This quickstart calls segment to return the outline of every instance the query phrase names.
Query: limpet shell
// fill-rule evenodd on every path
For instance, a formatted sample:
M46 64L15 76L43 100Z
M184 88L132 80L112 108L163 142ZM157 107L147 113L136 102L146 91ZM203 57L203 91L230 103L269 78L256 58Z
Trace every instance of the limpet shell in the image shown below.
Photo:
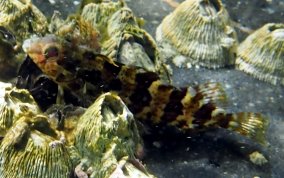
M175 55L183 55L187 58L181 61L175 62L178 67L197 65L203 66L209 68L218 68L234 64L237 46L237 41L235 29L230 24L230 19L228 14L221 1L219 0L187 0L182 3L170 14L164 18L164 19L157 29L156 36L159 45L163 48L172 48L177 51ZM167 53L172 52L172 49L163 49L163 53ZM175 56L167 57L173 61Z
M238 49L238 53L236 63L237 68L259 79L264 81L269 82L275 85L280 84L284 85L284 24L269 23L257 30L246 38L240 45Z

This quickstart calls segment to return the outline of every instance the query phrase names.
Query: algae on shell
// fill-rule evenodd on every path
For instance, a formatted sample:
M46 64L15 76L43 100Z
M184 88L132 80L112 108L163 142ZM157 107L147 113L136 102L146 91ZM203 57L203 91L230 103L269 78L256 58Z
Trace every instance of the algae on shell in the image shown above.
M24 39L28 38L35 34L40 35L47 33L47 27L48 23L46 18L39 9L32 4L31 0L0 0L0 70L3 71L0 75L0 78L7 81L16 76L16 72L23 58L22 52L21 45Z
M40 111L36 103L28 91L24 89L18 89L11 84L9 83L0 82L0 132L1 136L5 136L6 133L9 128L13 126L14 123L23 115L27 112L36 113Z
M54 178L62 178L69 177L73 172L73 165L66 147L63 142L59 141L58 136L50 127L46 116L42 115L34 115L30 113L26 113L26 115L22 116L9 130L1 143L0 154L1 159L0 164L0 178L14 178L18 177L25 178L36 178L40 177L47 178L53 177Z
M124 1L121 0L116 2L112 1L106 1L99 3L90 3L83 7L81 15L85 20L92 24L94 28L98 29L100 33L100 41L102 50L102 54L106 55L114 60L122 63L128 65L137 66L145 69L151 71L160 73L163 79L169 81L168 74L166 68L161 61L160 52L154 40L149 33L140 27L140 23L141 19L138 19L134 14L131 9L129 9Z
M78 126L75 132L75 141L74 146L81 158L77 167L77 171L82 173L82 170L86 170L86 174L90 177L110 177L118 172L122 173L127 177L127 175L133 175L145 177L151 177L145 170L141 170L134 165L135 169L131 168L125 170L123 167L131 164L131 160L135 160L135 156L142 146L142 141L140 137L132 114L118 96L112 93L107 93L100 96L87 110L80 118L78 122ZM132 170L132 172L128 171Z
M42 34L46 32L47 30L47 20L46 18L39 9L38 9L32 4L31 0L1 0L0 3L0 26L3 26L10 30L17 38L17 41L21 42L25 39L29 37L33 34Z
M126 177L142 177L149 178L153 176L148 173L142 164L135 159L141 155L139 155L143 145L133 116L126 106L118 96L112 93L107 93L102 95L86 110L86 109L70 106L53 105L47 112L42 113L27 90L14 88L11 84L0 82L0 95L0 131L2 139L0 145L0 177L11 178L29 178L46 177L63 178L75 175L79 176L86 175L93 177L109 177L113 176Z

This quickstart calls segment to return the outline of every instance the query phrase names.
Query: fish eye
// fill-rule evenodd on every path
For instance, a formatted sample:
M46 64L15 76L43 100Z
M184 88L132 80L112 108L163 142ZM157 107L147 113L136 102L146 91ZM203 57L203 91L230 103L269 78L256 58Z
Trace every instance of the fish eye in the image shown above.
M54 46L49 46L51 47L46 48L44 52L44 55L46 59L48 59L54 57L58 57L59 56L59 52L58 48Z

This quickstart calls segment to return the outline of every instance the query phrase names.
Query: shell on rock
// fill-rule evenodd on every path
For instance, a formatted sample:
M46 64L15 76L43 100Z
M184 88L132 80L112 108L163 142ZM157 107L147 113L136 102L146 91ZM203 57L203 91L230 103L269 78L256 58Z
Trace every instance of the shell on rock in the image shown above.
M120 0L116 2L110 1L104 1L100 3L89 3L84 6L81 7L81 16L93 26L99 30L101 32L106 32L106 30L109 18L118 10L121 8L126 6L125 2L122 0ZM103 38L105 37L103 36L108 34L102 34Z
M45 16L32 4L31 0L0 0L0 70L2 71L0 75L0 79L7 81L16 76L16 72L22 60L23 56L22 51L20 47L24 39L28 38L35 34L41 35L47 32L47 20Z
M136 151L141 149L142 144L135 121L132 114L118 96L112 93L107 93L100 96L86 111L80 118L78 126L75 132L75 141L74 145L78 152L78 153L82 158L78 167L90 170L89 177L108 177L119 169L119 162L124 159L129 160L133 159Z
M269 23L257 30L246 38L240 45L238 49L236 64L237 68L261 80L275 84L280 84L284 85L284 24Z
M18 88L12 86L12 84L0 82L0 132L1 136L4 136L9 128L24 114L27 112L36 113L38 113L40 109L38 107L36 103L33 98L27 90L23 89L16 89Z
M198 65L210 68L218 68L234 64L236 55L237 43L236 33L234 29L230 24L230 19L226 10L222 4L221 0L186 0L177 7L172 13L165 17L161 24L157 29L156 36L159 45L163 48L170 45L170 48L174 48L175 54L184 56L186 58L178 62L175 60L173 56L170 57L176 65L180 67L185 66ZM162 53L167 53L169 49L164 49Z
M3 26L13 32L17 39L17 42L21 42L25 39L29 37L33 34L42 34L46 32L47 28L47 21L46 17L42 14L40 10L35 7L32 3L31 0L1 0L0 3L0 26Z
M0 131L2 138L0 148L0 178L34 178L43 177L50 178L48 177L63 178L68 177L73 171L72 161L69 157L69 155L63 141L59 140L62 138L59 132L52 128L46 115L43 115L28 91L23 89L18 89L12 86L12 84L0 82Z
M113 1L97 3L91 3L85 6L82 11L81 16L89 22L96 28L99 30L101 37L100 41L102 49L102 54L106 55L114 60L124 64L129 65L141 67L147 70L160 73L163 78L168 81L166 69L161 62L160 55L158 48L154 40L151 35L141 28L140 29L139 20L133 13L132 10L127 7L124 1L113 2Z
M40 177L47 178L51 177L56 178L66 178L73 174L73 166L68 151L64 144L64 140L60 140L60 136L50 128L47 117L43 115L34 115L30 113L26 113L11 127L2 141L0 151L0 177L3 178L36 178Z
M16 178L14 177L29 178L46 177L63 178L75 175L79 177L83 175L91 177L110 177L119 175L125 177L143 177L148 178L152 177L139 162L135 161L135 156L141 156L142 152L142 142L135 122L132 114L118 96L111 93L107 93L99 97L87 110L83 108L65 105L54 105L44 113L42 113L31 96L26 90L14 88L11 84L4 83L0 83L1 102L0 111L1 137L3 137L0 144L0 178Z
M161 64L159 53L157 46L153 38L146 31L139 27L137 20L132 11L128 7L123 7L114 13L109 20L107 28L108 34L111 38L106 41L102 44L103 49L102 53L106 54L111 58L115 58L117 61L127 65L138 66L154 72L160 70Z

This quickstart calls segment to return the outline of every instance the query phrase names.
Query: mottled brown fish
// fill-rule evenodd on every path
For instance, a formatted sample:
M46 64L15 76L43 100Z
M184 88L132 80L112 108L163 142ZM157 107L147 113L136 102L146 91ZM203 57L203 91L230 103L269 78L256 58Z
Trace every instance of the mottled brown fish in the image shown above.
M39 68L55 82L61 87L81 99L83 105L87 107L101 94L105 92L112 91L117 93L127 105L136 118L143 122L151 123L153 125L165 124L175 126L182 131L188 132L205 130L214 127L221 127L230 129L263 143L267 121L264 117L259 114L253 113L244 113L228 114L225 110L220 107L226 100L225 94L220 85L215 83L209 83L193 87L177 88L171 85L163 83L155 72L148 72L141 68L127 66L113 61L104 55L98 54L87 48L76 45L54 35L48 35L41 38L33 38L25 41L23 47L25 51Z

